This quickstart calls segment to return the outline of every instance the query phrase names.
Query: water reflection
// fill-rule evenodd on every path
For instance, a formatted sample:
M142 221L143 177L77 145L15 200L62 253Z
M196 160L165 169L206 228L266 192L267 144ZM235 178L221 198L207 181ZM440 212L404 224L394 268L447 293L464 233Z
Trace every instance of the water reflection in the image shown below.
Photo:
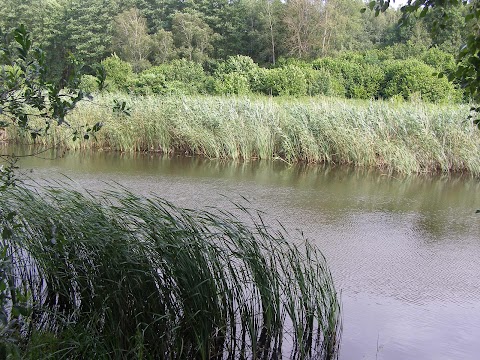
M229 162L196 158L164 157L153 154L69 153L54 160L27 158L20 163L24 169L33 169L33 178L59 178L63 173L87 189L100 189L115 181L137 192L158 194L184 207L227 206L229 199L242 201L242 196L249 198L253 207L266 211L268 222L278 218L290 230L298 228L319 245L326 256L338 287L342 289L344 308L344 331L342 354L343 359L476 359L480 346L476 340L480 335L480 215L475 215L475 210L480 207L479 181L468 176L402 177L361 169L302 165L290 166L280 161L266 162ZM43 156L56 157L54 152Z

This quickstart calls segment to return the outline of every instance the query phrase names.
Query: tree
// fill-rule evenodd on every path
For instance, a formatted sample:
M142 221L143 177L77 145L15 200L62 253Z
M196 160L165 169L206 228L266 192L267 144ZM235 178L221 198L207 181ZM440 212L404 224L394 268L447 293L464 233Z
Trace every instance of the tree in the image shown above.
M56 29L57 33L55 50L64 56L64 58L68 58L69 54L74 54L77 59L88 67L98 63L110 54L112 38L112 19L117 12L117 4L115 0L67 0L64 5L61 21L56 24Z
M173 38L179 54L183 57L191 61L201 62L205 60L213 49L212 43L217 36L201 17L200 13L196 12L182 13L178 12L173 15L172 28Z
M401 7L402 16L399 22L401 26L412 16L416 14L421 18L426 17L431 10L439 11L439 15L436 21L432 25L434 30L439 29L441 30L446 28L451 17L451 7L465 6L465 11L463 16L468 34L465 42L458 53L457 58L457 69L448 75L449 80L457 79L468 95L470 95L477 105L472 107L472 114L469 116L474 119L473 122L480 128L480 88L480 1L456 0L409 0L408 4ZM375 11L376 15L386 11L390 7L391 0L373 0L368 5L370 9ZM442 72L439 76L443 76Z
M152 54L153 62L158 65L159 64L164 63L173 59L176 57L176 50L174 44L172 32L162 29L155 33L152 37Z
M48 131L52 123L55 122L60 125L66 123L65 118L66 114L75 107L78 102L84 98L83 92L77 88L80 81L76 59L71 59L72 65L68 74L61 82L56 84L48 81L46 75L46 69L45 54L40 48L34 47L30 35L23 24L22 25L11 33L2 35L2 47L0 53L1 62L0 83L0 112L5 120L0 122L0 127L7 127L12 123L29 132L34 137L41 135L41 131ZM30 120L32 117L44 118L45 129L32 128Z
M364 22L359 11L362 6L362 2L355 0L328 0L323 2L322 15L322 33L321 56L329 55L332 51L365 49L371 47L367 35Z
M32 35L39 47L45 51L47 67L47 77L52 78L56 77L59 78L65 66L66 58L58 48L58 24L62 22L63 1L51 0L27 0L23 1L9 0L0 0L0 7L2 10L2 16L0 19L0 28L11 30L15 29L20 24L24 24Z
M464 5L460 6L449 5L441 8L436 7L431 9L423 19L432 39L432 44L449 53L456 55L467 35L466 31L465 16L466 7ZM436 25L442 22L442 27Z
M113 49L122 59L132 64L135 71L139 72L151 66L148 59L152 51L152 38L148 35L146 19L141 14L137 8L132 8L117 15L114 19L113 32L114 32L113 41Z
M261 61L267 61L275 65L278 55L281 54L280 44L282 23L282 16L283 4L277 0L261 0L252 2L255 3L255 8L253 8L252 16L255 16L257 28L251 30L257 32L252 35L251 41L257 43L257 47L250 56L255 57L260 57Z
M81 65L71 56L69 70L59 82L52 82L47 77L47 69L46 56L42 49L35 46L25 26L21 26L8 33L0 32L0 128L15 126L24 131L29 132L33 139L48 132L53 124L69 126L66 120L67 114L73 110L78 102L86 98L86 94L79 88L81 77ZM2 160L7 161L7 166L2 166L0 173L0 190L15 183L15 170L16 157L12 155L1 155ZM101 121L91 126L87 125L76 129L72 129L72 136L74 140L80 137L87 139L102 127ZM99 66L97 82L101 90L105 80L105 73ZM125 104L114 100L114 109L126 113ZM32 125L32 118L43 120L43 125Z
M325 35L322 31L322 22L321 9L323 6L323 2L319 0L289 0L286 4L285 13L283 21L287 29L287 35L286 39L287 46L290 50L290 54L300 58L306 58L312 56L315 49L321 47L321 40L325 39Z

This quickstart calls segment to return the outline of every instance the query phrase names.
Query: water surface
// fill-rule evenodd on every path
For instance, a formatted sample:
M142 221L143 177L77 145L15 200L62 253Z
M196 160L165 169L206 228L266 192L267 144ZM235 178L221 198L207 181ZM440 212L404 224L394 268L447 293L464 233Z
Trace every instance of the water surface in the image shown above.
M265 211L267 221L279 220L291 231L300 230L323 251L333 274L337 289L341 290L344 326L340 359L479 359L480 349L480 214L476 215L475 210L480 207L479 181L468 177L405 177L382 174L376 171L303 165L290 166L282 162L227 162L178 157L170 158L153 155L132 155L105 153L77 153L55 158L48 152L39 157L23 159L20 166L34 179L71 179L80 187L91 189L109 188L113 181L142 194L153 193L186 207L229 206L231 200L243 202L243 197L248 198L251 207Z

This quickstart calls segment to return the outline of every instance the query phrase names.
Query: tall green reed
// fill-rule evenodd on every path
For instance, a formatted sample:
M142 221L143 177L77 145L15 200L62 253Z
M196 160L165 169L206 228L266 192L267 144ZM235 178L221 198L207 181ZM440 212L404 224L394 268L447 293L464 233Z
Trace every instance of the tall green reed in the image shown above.
M0 198L0 230L2 244L7 250L12 267L8 274L11 284L27 296L31 312L17 318L19 356L24 358L169 359L243 359L252 358L335 359L338 354L341 328L339 300L324 258L318 250L308 243L294 244L283 230L268 228L259 214L240 206L234 211L202 211L181 209L157 197L141 197L125 191L114 190L91 196L72 190L65 190L62 183L58 188L42 188L40 193L19 187L6 190Z
M480 134L473 124L467 121L468 105L436 105L419 102L401 102L345 100L332 98L278 99L269 98L209 97L190 96L186 97L131 97L127 99L132 107L131 117L112 114L108 106L97 106L85 103L78 107L69 119L72 126L103 121L105 126L97 135L97 141L72 142L62 129L58 129L40 140L44 144L62 144L73 149L92 147L122 151L157 151L165 153L178 153L216 158L245 159L271 159L280 158L290 162L350 164L360 167L374 167L402 173L459 172L470 172L476 175L480 174L480 159L477 155L480 144ZM96 99L99 104L107 104L114 99L107 95Z

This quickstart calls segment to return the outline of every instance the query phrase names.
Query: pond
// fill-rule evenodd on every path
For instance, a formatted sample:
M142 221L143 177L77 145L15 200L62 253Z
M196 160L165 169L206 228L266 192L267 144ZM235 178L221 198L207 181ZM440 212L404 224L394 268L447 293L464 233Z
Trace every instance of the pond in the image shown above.
M406 177L350 168L299 165L291 166L282 162L224 162L215 160L140 154L98 153L69 153L57 159L47 153L21 161L22 170L35 179L71 179L80 187L88 189L108 188L115 182L135 192L156 194L185 207L229 206L230 201L245 203L247 198L250 207L264 211L266 220L271 223L278 219L293 234L299 230L320 248L326 257L342 299L343 331L340 359L477 359L480 351L480 214L474 214L480 206L480 186L478 180L466 176Z

